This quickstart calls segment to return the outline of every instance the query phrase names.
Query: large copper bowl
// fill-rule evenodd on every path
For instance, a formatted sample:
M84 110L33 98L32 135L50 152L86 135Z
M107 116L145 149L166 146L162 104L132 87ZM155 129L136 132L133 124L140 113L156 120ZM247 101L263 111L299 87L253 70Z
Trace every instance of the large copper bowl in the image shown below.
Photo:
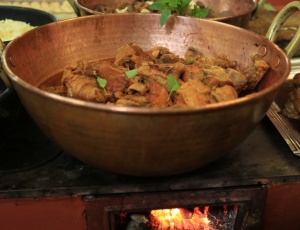
M47 136L70 154L84 162L114 173L138 176L161 176L178 174L196 169L221 157L232 150L248 136L265 115L281 85L286 81L291 68L289 59L285 53L272 42L264 37L246 30L220 22L183 17L173 17L164 28L159 25L159 14L112 14L110 15L95 15L60 21L37 28L14 40L6 48L3 54L3 67L19 96L22 103L34 120ZM38 88L38 85L63 70L65 66L79 60L90 61L114 56L118 47L132 42L146 49L159 45L167 47L182 57L189 46L199 48L206 56L213 56L222 53L232 60L237 60L241 68L246 69L251 65L251 56L260 52L271 68L258 87L257 92L230 102L206 105L202 108L170 109L160 109L121 107L92 103L51 94Z
M249 21L256 10L264 4L265 0L242 0L244 1L236 0L200 0L205 6L209 7L210 10L214 12L215 17L210 17L209 19L223 22L237 26L245 28L247 27ZM120 6L125 3L132 2L131 0L69 0L69 2L77 7L78 15L84 16L94 14L103 14L95 9L97 5L101 4L115 8Z

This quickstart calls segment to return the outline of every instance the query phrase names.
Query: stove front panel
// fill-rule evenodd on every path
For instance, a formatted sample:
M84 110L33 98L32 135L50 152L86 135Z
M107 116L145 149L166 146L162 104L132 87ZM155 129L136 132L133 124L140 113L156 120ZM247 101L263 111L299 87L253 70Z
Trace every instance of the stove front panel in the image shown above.
M209 217L210 224L209 225L210 229L239 229L260 229L262 223L263 209L266 198L266 190L263 186L257 188L239 188L175 192L149 193L121 194L117 196L93 197L86 197L85 201L86 203L88 230L94 230L109 229L113 230L144 229L182 229L177 226L187 225L182 222L190 224L194 222L194 225L200 226L199 221L195 224L195 219L199 219L199 215L205 215ZM153 210L175 210L179 210L183 219L179 222L169 220L168 225L159 223L157 218L153 222ZM222 212L228 216L228 223L223 222L225 218L219 216ZM218 216L219 220L215 221L214 220ZM135 228L139 224L141 228ZM131 228L130 225L137 225ZM183 230L189 228L182 227ZM204 229L197 226L198 229ZM165 228L161 227L163 224Z

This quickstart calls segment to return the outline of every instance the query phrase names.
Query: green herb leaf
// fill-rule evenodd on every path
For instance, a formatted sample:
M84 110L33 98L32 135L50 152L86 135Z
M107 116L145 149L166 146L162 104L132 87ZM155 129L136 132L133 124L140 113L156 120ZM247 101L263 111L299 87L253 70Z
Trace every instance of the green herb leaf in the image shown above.
M172 13L176 13L177 15L186 16L191 16L195 17L204 18L208 15L209 10L207 7L201 10L198 6L194 5L194 7L190 13L190 4L191 0L157 0L152 4L150 5L150 9L158 11L162 12L161 13L160 22L161 26L165 25L169 17Z
M99 75L97 78L97 82L99 86L105 90L107 90L105 88L107 84L107 80L103 78L102 79Z
M194 64L194 60L192 59L188 61L187 60L186 65L189 65Z
M207 7L201 9L195 5L191 13L191 16L200 18L204 18L207 17L207 16L209 12L209 8Z
M129 78L131 78L137 75L138 75L137 69L134 69L126 71L125 75Z
M190 5L189 5L191 1L192 0L180 0L178 6L176 8L176 12L178 15L187 16L188 13L187 13L190 7Z
M176 8L179 6L180 6L181 3L180 2L182 1L178 0L174 0L172 1L168 1L167 4L169 7Z
M164 10L167 6L165 2L160 0L158 0L156 1L148 7L151 8L149 9L160 11Z
M168 19L171 14L171 11L168 9L166 9L162 11L160 18L160 24L161 26L165 25Z
M170 90L168 98L169 101L170 98L172 93L176 91L180 88L180 85L176 78L171 75L169 75L167 79L168 87L169 85Z

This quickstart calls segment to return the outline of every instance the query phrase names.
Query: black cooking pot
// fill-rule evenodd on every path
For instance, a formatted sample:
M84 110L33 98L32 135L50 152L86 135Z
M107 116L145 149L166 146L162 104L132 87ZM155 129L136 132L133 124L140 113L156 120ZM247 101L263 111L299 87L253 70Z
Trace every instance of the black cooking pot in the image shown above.
M19 114L21 108L21 104L17 95L12 89L7 87L8 82L4 80L5 78L3 70L0 68L0 122L0 144L2 144L8 134L8 132L14 125ZM31 8L24 7L10 6L0 6L0 20L10 19L18 21L22 21L28 23L33 26L39 26L53 22L57 21L57 18L53 15L47 12ZM2 48L0 46L0 54L9 42L10 41L5 41Z

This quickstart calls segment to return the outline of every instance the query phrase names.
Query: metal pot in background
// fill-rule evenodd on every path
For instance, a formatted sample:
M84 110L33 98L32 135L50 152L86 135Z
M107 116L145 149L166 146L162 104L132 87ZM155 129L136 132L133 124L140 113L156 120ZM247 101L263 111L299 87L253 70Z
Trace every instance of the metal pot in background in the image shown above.
M8 131L13 128L19 115L21 107L22 107L18 96L10 86L10 83L6 76L1 67L0 68L0 130L0 144L4 141L6 136L8 135ZM12 6L0 6L0 20L10 19L18 21L26 22L33 26L39 26L47 24L53 22L57 21L56 17L50 13L35 9L22 7ZM0 53L2 53L9 41L4 42L0 41Z
M247 0L243 1L237 0L200 0L204 5L208 7L218 16L214 18L207 18L209 19L223 22L237 26L241 27L246 28L251 17L262 7L266 0L261 0L257 1L253 0ZM100 4L115 7L119 6L125 3L132 2L128 0L69 0L69 3L73 6L75 13L79 16L83 16L95 14L103 14L95 10L96 6Z

